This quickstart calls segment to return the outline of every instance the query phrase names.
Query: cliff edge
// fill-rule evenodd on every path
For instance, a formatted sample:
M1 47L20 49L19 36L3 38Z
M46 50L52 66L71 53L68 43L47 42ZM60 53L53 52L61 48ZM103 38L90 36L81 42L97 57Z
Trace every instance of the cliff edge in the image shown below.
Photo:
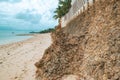
M73 20L65 27L58 31L51 34L53 41L52 45L46 50L41 60L39 61L35 64L37 68L36 75L37 80L120 80L120 0L96 0L95 3L82 13Z

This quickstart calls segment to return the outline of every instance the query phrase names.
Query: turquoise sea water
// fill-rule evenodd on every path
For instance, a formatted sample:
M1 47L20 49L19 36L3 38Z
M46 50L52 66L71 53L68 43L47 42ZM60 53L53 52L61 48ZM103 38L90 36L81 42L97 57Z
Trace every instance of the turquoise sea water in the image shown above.
M12 43L17 42L31 38L33 36L15 36L18 34L28 34L30 32L28 31L22 31L8 30L0 30L0 45L2 45Z

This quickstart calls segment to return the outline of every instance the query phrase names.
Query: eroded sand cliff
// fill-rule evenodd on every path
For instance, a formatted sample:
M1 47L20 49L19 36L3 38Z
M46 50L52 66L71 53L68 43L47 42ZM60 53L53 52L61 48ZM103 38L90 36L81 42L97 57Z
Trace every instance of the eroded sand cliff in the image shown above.
M90 6L88 10L85 11L76 18L69 23L65 28L63 28L59 31L52 33L53 44L46 50L42 59L36 63L37 70L36 72L36 76L38 80L71 80L73 79L72 78L68 79L66 78L72 75L75 78L72 80L115 80L120 80L120 0L96 0L94 4L95 5Z

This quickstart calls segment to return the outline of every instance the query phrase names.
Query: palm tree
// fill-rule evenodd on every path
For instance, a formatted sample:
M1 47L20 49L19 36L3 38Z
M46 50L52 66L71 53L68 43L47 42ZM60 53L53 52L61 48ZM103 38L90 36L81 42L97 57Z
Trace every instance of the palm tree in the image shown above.
M54 10L55 16L54 14L53 18L58 19L59 23L58 28L61 28L61 17L63 17L67 12L68 14L70 7L71 9L71 0L59 0L59 4L55 11Z
M71 8L71 0L59 0L59 4L57 9L56 7L56 10L53 12L56 13L54 16L55 19L59 19L67 13L68 13L70 8Z
M56 19L61 18L63 12L62 11L62 7L60 6L57 7L59 8L55 8L57 9L53 12L56 13L53 17Z

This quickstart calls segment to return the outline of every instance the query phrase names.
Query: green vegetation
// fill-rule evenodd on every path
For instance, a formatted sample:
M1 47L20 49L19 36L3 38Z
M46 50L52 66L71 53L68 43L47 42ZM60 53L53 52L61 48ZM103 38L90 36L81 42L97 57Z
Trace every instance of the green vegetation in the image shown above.
M53 28L48 28L50 29L46 29L39 32L35 32L33 31L29 33L49 33L55 31L55 29Z
M56 8L55 12L54 10L55 15L53 16L55 19L59 19L67 13L68 13L70 8L71 8L71 0L59 0L58 8Z
M39 32L40 33L49 33L55 31L55 29L54 28L50 28Z

